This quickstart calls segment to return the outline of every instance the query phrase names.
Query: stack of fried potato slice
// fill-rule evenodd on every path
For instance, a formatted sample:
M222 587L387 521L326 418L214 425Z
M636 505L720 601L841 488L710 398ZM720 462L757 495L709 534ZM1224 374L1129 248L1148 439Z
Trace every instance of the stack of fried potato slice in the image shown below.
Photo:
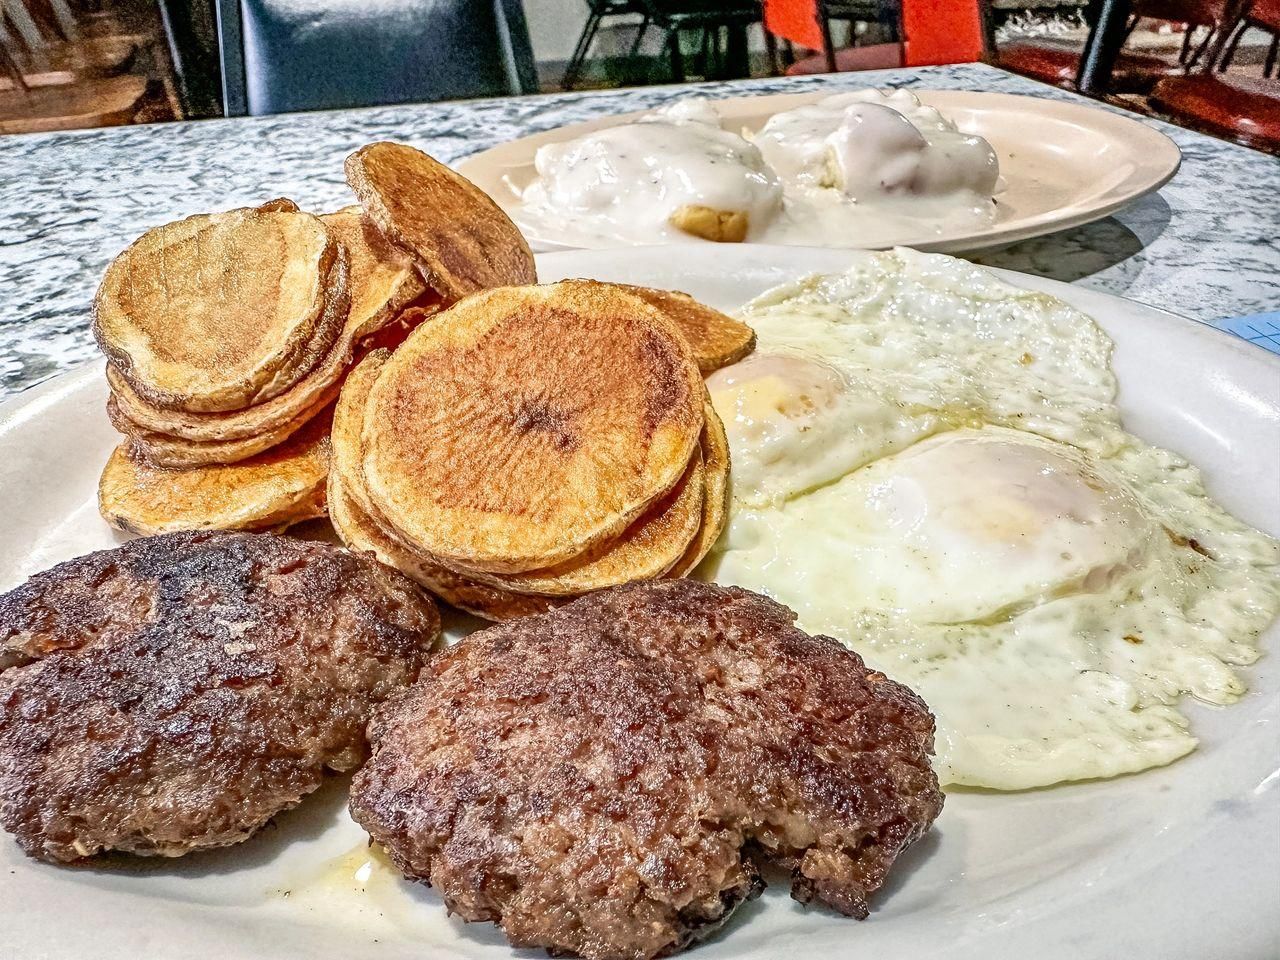
M100 511L114 526L144 534L180 529L278 529L324 513L329 447L327 424L342 381L357 359L374 347L397 344L414 326L460 296L485 286L535 281L532 255L518 230L483 192L418 150L398 144L377 142L348 157L347 176L362 205L315 217L287 200L191 218L148 231L110 265L94 303L94 332L108 360L109 418L126 439L107 464L99 486Z
M341 538L352 548L372 551L452 604L489 619L503 620L538 612L582 594L623 582L686 574L704 557L723 527L729 470L728 442L702 383L698 359L709 369L750 347L751 330L682 296L588 281L564 281L557 284L493 289L464 298L411 335L398 350L371 352L347 380L335 410L328 498L331 519ZM646 300L676 298L690 336L668 311Z

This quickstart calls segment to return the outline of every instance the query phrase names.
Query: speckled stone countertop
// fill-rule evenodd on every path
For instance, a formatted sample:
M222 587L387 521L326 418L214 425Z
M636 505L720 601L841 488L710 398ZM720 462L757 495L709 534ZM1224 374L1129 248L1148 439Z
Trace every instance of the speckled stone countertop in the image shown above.
M503 141L596 116L650 107L692 91L711 97L883 86L989 90L1071 100L1074 96L982 65L668 87L198 122L0 138L0 399L97 356L89 329L88 308L97 282L111 258L146 228L187 215L289 196L308 209L332 209L352 201L341 174L344 156L371 139L392 138L412 142L445 161L454 161ZM1182 170L1161 191L1100 222L1027 241L980 259L985 263L1083 284L1208 321L1280 307L1280 163L1268 156L1157 122L1146 120L1172 137L1183 151Z

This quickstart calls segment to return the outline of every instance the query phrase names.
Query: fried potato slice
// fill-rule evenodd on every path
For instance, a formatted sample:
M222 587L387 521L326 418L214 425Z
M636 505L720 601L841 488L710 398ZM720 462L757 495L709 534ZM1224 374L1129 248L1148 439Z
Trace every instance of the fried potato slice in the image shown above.
M345 373L361 343L400 322L402 328L416 325L438 309L438 304L416 305L426 301L426 288L406 256L387 243L361 215L359 207L352 206L320 218L347 251L350 307L341 333L325 358L310 372L285 393L242 410L223 413L198 413L168 410L149 404L117 369L108 367L108 380L123 416L143 430L201 443L250 439L265 434L275 434L286 424L297 421L323 397L332 400L334 386ZM157 442L151 444L160 448L184 446Z
M570 597L632 581L658 579L683 557L702 524L705 481L703 459L700 449L695 449L685 473L673 488L656 502L615 540L609 541L564 564L538 571L515 574L476 574L475 579L488 585L523 594Z
M177 468L234 464L264 452L286 441L326 408L336 397L340 385L335 383L317 398L314 404L298 417L279 426L245 438L209 441L192 441L162 433L148 431L129 420L122 410L117 397L113 395L108 398L107 410L112 426L126 437L126 445L133 456L158 467Z
M697 533L683 557L667 571L666 576L672 579L687 576L702 562L720 536L726 523L730 473L730 448L723 423L708 398L705 404L705 426L701 441L705 483L701 522Z
M411 257L388 241L356 204L333 213L321 215L321 220L334 238L347 250L350 262L350 311L342 334L356 342L393 322L405 307L427 291L426 284L416 271Z
M669 222L678 229L686 233L714 242L744 242L749 228L749 218L746 212L718 210L704 205L689 205L680 206L669 216Z
M516 595L471 582L446 568L417 556L391 538L364 512L355 498L346 491L346 480L336 471L332 471L328 483L329 518L343 543L352 550L373 553L377 560L401 572L444 601L457 608L491 621L506 621L545 612L559 603L552 598Z
M318 218L295 210L243 208L216 214L195 216L150 230L117 257L108 268L94 302L94 333L100 347L138 394L157 407L206 412L238 409L282 394L324 357L340 332L347 313L345 255Z
M264 202L257 207L258 211L271 212L296 212L301 209L292 199L284 197L278 197Z
M131 457L123 444L112 453L101 476L98 495L99 511L112 526L140 535L153 535L182 530L282 530L292 524L324 515L329 461L328 417L320 417L281 446L238 464L177 470L158 468Z
M363 476L363 455L362 436L365 413L371 391L383 367L391 355L391 350L379 349L370 352L348 374L336 403L331 433L332 453L332 472L343 475L347 497L357 497L361 512L373 518L377 510L368 495ZM407 544L401 548L408 551Z
M496 203L472 183L428 155L407 145L383 141L366 145L347 158L345 166L347 180L367 215L388 240L412 254L427 284L450 301L490 287L536 283L534 258L522 234Z
M685 293L638 286L621 285L668 316L689 342L701 371L706 374L742 359L753 351L756 343L755 331L746 324L702 303Z
M405 543L465 576L476 571L516 573L558 565L617 535L677 482L686 469L702 429L704 386L687 342L663 314L616 286L589 281L565 281L549 286L493 289L464 299L413 333L383 367L369 397L362 431L364 480L378 513Z
M544 612L556 604L550 598L524 597L471 581L416 553L383 528L376 516L370 513L371 506L361 471L361 433L364 409L371 389L382 366L390 355L387 350L377 350L365 357L349 375L335 409L332 431L332 457L328 485L329 517L340 538L351 549L374 553L378 560L398 570L455 607L491 620L505 620Z

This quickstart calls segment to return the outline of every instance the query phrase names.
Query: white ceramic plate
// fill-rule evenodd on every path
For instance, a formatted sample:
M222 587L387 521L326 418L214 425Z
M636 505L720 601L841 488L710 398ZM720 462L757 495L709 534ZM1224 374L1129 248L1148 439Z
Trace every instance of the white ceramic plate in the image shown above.
M1276 747L1280 687L1274 627L1263 644L1273 651L1245 673L1252 691L1230 709L1190 708L1201 748L1173 766L1121 779L1012 794L953 791L932 835L905 853L864 924L794 904L777 883L690 958L908 958L1080 960L1249 960L1280 955L1280 898L1275 896L1280 845L1280 783ZM25 860L8 838L0 838L0 897L5 957L57 960L135 960L139 957L314 958L506 958L513 955L493 926L450 920L434 892L407 884L368 856L363 834L345 815L342 779L244 845L172 861L122 860L84 868L59 868ZM1252 524L1280 533L1280 490L1275 471L1280 442L1280 361L1234 337L1144 306L1058 283L1005 273L1013 283L1056 294L1096 317L1115 340L1122 409L1133 432L1188 456L1205 468L1211 492ZM0 484L6 515L0 534L0 588L56 561L117 542L93 509L95 480L115 438L101 409L106 389L96 368L55 380L0 408ZM860 253L796 248L739 247L556 254L539 258L543 279L584 276L684 289L725 309L804 272L840 270Z
M1026 96L986 92L911 90L921 101L937 108L963 131L984 136L995 148L1006 187L998 197L997 217L992 225L902 239L903 245L939 252L969 251L1000 246L1100 219L1166 184L1179 168L1180 151L1169 138L1138 121L1090 106ZM632 120L640 115L638 111L571 125L503 144L465 159L457 169L497 200L512 216L537 251L585 246L565 234L535 222L523 222L517 204L518 192L534 178L533 158L538 147ZM758 129L774 113L810 103L832 94L832 90L812 93L733 98L715 102L728 129Z

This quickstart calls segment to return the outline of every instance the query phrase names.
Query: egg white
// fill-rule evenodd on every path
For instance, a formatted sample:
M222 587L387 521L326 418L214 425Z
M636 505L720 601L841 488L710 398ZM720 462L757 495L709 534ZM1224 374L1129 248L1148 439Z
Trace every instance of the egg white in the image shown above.
M1210 500L1194 467L1123 432L1115 406L1109 341L1090 319L1053 298L1010 288L979 269L951 258L896 251L865 256L845 275L805 280L765 295L742 312L760 338L757 355L710 378L713 401L727 425L733 458L733 498L729 527L702 574L766 593L795 608L805 629L834 636L922 695L938 717L938 769L943 782L1011 790L1131 772L1176 760L1196 746L1178 702L1185 693L1210 703L1231 703L1245 690L1235 667L1257 659L1257 636L1280 608L1280 545L1236 520Z

